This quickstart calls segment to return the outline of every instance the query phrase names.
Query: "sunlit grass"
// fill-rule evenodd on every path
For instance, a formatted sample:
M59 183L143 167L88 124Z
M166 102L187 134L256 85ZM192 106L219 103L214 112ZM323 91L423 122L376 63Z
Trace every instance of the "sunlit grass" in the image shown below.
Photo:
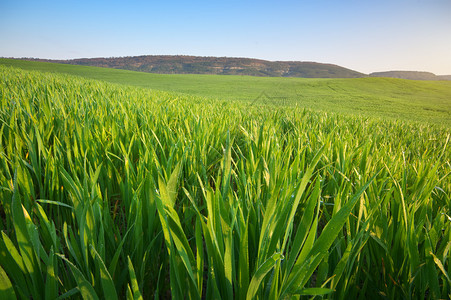
M317 111L333 112L350 115L358 115L386 120L401 120L405 122L420 122L451 127L451 81L418 81L389 78L362 78L334 79L304 78L280 78L222 75L166 74L154 74L114 69L6 59L0 59L0 65L12 66L25 69L56 73L63 73L114 83L174 92L203 97L220 101L235 102L251 105L255 103L271 105L278 107L296 106Z
M449 128L316 112L305 109L224 102L138 88L119 86L63 75L53 75L0 67L0 191L2 236L0 240L0 298L37 299L74 298L95 299L185 298L194 299L289 299L311 294L333 299L378 298L400 299L449 298L451 293L450 269L451 265L450 172Z

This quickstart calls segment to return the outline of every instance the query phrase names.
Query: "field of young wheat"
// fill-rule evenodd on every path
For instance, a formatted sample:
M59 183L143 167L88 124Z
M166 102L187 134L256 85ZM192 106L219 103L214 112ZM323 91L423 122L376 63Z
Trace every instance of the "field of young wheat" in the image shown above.
M429 124L415 124L317 112L300 108L242 104L116 85L65 75L25 71L0 65L0 299L167 299L295 299L310 295L330 299L448 299L451 295L451 202L450 128Z
M247 103L248 104L258 103L280 107L298 106L317 111L322 111L356 116L360 115L365 117L378 118L384 120L414 121L451 127L451 81L429 81L407 80L392 78L350 78L346 79L338 78L289 78L217 75L171 74L155 74L106 68L81 66L52 63L36 62L0 58L0 65L16 67L21 69L74 75L89 79L99 80L112 83L193 95L220 101Z

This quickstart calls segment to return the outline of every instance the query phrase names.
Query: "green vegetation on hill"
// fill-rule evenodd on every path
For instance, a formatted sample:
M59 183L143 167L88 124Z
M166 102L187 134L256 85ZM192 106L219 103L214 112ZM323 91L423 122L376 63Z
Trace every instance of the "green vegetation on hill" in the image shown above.
M436 75L432 73L428 72L408 71L388 71L386 72L375 72L370 74L369 76L374 77L379 77L398 78L402 79L419 80L451 80L451 75Z
M328 79L280 78L241 76L195 75L172 75L154 74L112 69L26 61L6 59L0 59L0 65L12 66L30 70L70 74L110 82L188 94L222 100L244 101L248 104L258 103L271 104L278 106L297 106L331 112L336 112L352 115L360 115L378 118L425 122L451 126L451 82L443 81L414 81L384 78Z
M144 72L167 74L205 74L228 75L267 76L274 77L293 77L316 78L349 78L364 77L364 74L332 64L327 64L311 62L281 61L268 61L256 59L244 58L212 57L186 56L167 56L143 56L100 58L91 58L67 60L52 60L34 59L38 61L52 62L68 64L90 66L123 69Z
M298 299L303 295L323 295L327 299L445 299L451 295L450 267L451 221L450 215L451 167L450 129L445 127L376 120L372 118L317 112L302 108L223 101L117 85L66 75L26 71L0 65L0 299L45 299L70 298L99 299L252 299ZM365 81L368 90L383 89L404 81ZM335 81L334 90L343 86Z

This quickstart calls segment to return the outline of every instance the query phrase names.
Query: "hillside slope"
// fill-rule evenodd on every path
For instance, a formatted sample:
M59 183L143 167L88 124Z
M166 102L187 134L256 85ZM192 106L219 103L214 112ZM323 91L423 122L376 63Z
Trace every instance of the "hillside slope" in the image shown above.
M397 78L401 79L418 80L451 80L451 75L434 75L436 74L430 72L408 71L386 71L384 72L375 72L370 74L369 76L372 77L380 77Z
M451 81L415 81L391 78L316 79L306 78L259 77L245 76L196 75L178 74L154 74L114 69L62 64L5 59L0 59L0 64L25 69L56 73L64 73L109 82L142 87L158 90L169 91L210 98L219 101L234 101L245 102L251 105L257 104L269 104L277 106L297 106L330 112L335 112L387 119L415 121L451 126Z
M246 58L212 57L186 56L148 56L113 57L109 58L88 58L68 60L55 60L33 59L39 61L52 62L77 65L91 66L112 68L129 70L152 73L167 74L206 74L229 75L244 75L257 76L280 77L326 78L357 78L366 76L366 75L352 70L335 65L312 62L286 61L269 61L256 59Z

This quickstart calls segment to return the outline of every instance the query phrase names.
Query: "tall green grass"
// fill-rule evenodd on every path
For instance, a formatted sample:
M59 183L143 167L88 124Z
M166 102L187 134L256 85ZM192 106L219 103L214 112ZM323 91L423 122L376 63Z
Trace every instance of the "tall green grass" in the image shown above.
M147 299L151 298L198 299L295 299L309 295L333 299L367 298L412 299L423 298L435 299L451 297L450 269L451 265L450 166L449 129L444 127L377 121L365 118L313 112L304 109L217 102L206 99L108 84L62 75L52 75L0 67L0 190L1 196L0 299L59 299L72 298L95 299Z

